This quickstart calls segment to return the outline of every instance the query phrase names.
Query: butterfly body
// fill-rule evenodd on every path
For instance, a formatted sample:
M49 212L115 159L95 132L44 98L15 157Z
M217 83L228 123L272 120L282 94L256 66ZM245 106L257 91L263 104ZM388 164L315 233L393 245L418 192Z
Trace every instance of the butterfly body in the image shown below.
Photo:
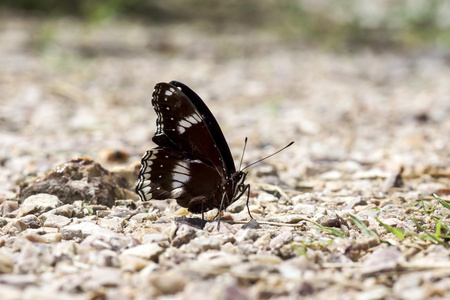
M215 208L223 210L249 190L249 186L244 183L247 173L240 171L236 171L229 147L221 130L216 120L208 108L198 95L189 88L180 82L173 81L169 83L160 83L156 85L152 98L152 104L157 115L156 126L156 132L152 140L158 147L147 151L141 161L141 166L136 191L142 201L154 200L175 199L179 205L194 213L202 213Z

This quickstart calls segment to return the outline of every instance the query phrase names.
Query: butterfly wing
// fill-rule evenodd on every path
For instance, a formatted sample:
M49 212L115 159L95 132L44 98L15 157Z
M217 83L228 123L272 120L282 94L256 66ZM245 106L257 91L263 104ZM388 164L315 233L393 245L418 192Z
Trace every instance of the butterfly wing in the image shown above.
M159 147L151 150L147 151L143 158L139 177L139 181L136 190L142 201L147 201L153 199L159 200L170 199L176 199L178 204L183 207L189 208L189 211L197 213L209 210L215 207L213 201L204 201L219 193L217 188L220 184L221 178L214 168L198 160L191 160L182 157L176 152Z
M188 157L200 160L216 168L221 175L225 177L230 177L235 171L234 163L227 143L219 126L212 113L198 95L185 85L175 81L168 83L160 83L155 86L152 99L152 104L157 115L157 129L153 141L158 145L164 148L176 149Z

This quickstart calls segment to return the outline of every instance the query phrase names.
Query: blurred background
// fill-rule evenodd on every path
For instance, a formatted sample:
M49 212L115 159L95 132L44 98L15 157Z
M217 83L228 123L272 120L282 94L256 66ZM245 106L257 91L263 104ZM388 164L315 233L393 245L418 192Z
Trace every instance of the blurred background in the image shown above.
M10 13L22 16L46 18L48 22L55 22L59 19L71 17L92 26L120 20L125 20L144 23L148 26L164 26L178 24L185 24L207 33L235 32L239 30L265 30L293 43L302 43L331 49L350 50L365 47L380 49L387 47L398 49L409 49L413 47L437 48L444 51L449 48L450 39L449 26L450 4L444 0L412 0L404 1L388 0L368 1L346 0L337 1L323 0L314 1L306 0L259 1L255 0L244 1L160 0L105 0L72 0L68 1L46 0L41 1L23 0L2 0L1 5L4 16ZM52 35L48 27L47 32L42 34Z
M88 0L66 1L1 0L0 5L0 130L1 152L0 191L7 194L15 191L15 185L23 179L45 172L57 164L79 156L88 156L109 167L117 163L113 156L122 150L119 163L131 165L137 163L144 151L154 146L151 141L155 128L155 115L150 103L153 86L162 81L178 80L188 85L203 98L221 124L233 153L239 158L245 136L250 138L246 161L252 161L294 140L296 144L268 163L277 166L286 182L294 186L314 175L334 169L339 162L343 172L350 172L368 165L388 169L404 166L413 173L422 168L449 164L448 144L450 103L450 2L445 0L372 1L290 0L277 1L263 0L236 1L166 0Z
M368 1L346 0L339 1L321 0L316 1L306 0L261 1L253 0L245 1L163 0L105 0L72 0L68 1L46 0L41 1L23 0L2 0L0 4L5 17L11 14L24 17L46 18L46 22L56 22L61 19L72 18L91 26L125 20L142 23L148 26L165 26L179 24L194 26L196 30L211 34L236 32L242 30L263 30L278 36L285 42L299 43L336 50L354 50L368 47L374 49L391 49L432 48L447 52L450 41L450 4L444 0L410 0L406 1L386 0ZM46 28L39 28L40 40L34 41L44 48L46 42L51 42L51 27L49 23Z

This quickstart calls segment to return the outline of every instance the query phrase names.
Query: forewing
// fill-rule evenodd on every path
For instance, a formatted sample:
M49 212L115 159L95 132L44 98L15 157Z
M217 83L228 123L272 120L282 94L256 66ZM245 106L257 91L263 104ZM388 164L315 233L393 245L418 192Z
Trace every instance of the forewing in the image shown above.
M176 199L178 204L189 209L189 211L196 213L212 209L214 201L210 201L218 192L218 188L220 184L221 178L217 171L212 167L198 160L188 160L182 158L175 152L161 148L156 148L146 152L142 159L140 171L136 191L142 201L172 199Z
M155 86L152 99L152 104L157 115L157 128L153 141L158 145L164 148L176 149L181 153L187 157L200 160L212 166L224 177L228 177L235 172L234 164L228 146L217 122L212 114L200 98L186 86L175 86L174 84L160 83ZM192 92L189 97L182 91Z

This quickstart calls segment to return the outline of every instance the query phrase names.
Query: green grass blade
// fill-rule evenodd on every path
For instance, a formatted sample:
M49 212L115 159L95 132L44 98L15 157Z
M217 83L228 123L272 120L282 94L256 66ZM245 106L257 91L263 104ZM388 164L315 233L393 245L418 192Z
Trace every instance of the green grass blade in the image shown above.
M329 232L334 236L344 238L345 236L344 232L343 232L340 230L335 228L329 227L321 226L321 230L322 229L328 232Z
M432 195L438 200L441 205L450 210L450 204L443 200L438 196L435 194Z
M430 216L430 212L431 214L435 209L435 207L427 203L425 203L423 198L422 196L420 201L422 205L422 208L423 212L429 216ZM428 210L427 208L428 206Z
M442 224L442 219L441 219L437 222L436 226L435 235L440 241L442 234L441 230Z
M319 227L319 229L326 231L337 237L345 238L345 233L341 230L335 228L323 226L320 224L312 220L306 219L305 220L310 222Z
M444 200L443 200L438 196L435 194L432 195L439 201L439 202L443 207L449 209L450 211L450 204ZM446 224L441 221L441 226L446 232L450 232L450 227L446 225Z
M397 236L400 240L404 240L405 238L405 233L403 230L396 228L393 227L389 225L384 223L376 217L374 218L387 230Z
M83 203L83 206L87 211L89 215L93 215L94 214L94 210L93 210L92 206L86 203Z
M413 216L413 221L417 227L425 233L426 239L443 245L443 242L435 236L433 235L429 232L422 226L420 225L414 215Z
M306 258L306 252L308 247L312 247L318 245L327 243L331 243L333 242L332 238L331 240L318 241L310 242L312 243L307 243L302 241L300 245L298 243L292 242L290 245L291 249L299 255L305 256Z
M301 247L299 247L296 245L292 243L291 244L291 249L299 255L307 257L306 256L306 245L303 243L302 242Z
M376 233L372 231L368 228L366 226L362 221L355 216L351 214L349 214L349 215L352 220L362 232L364 235L369 236L373 236L379 238L379 237Z

